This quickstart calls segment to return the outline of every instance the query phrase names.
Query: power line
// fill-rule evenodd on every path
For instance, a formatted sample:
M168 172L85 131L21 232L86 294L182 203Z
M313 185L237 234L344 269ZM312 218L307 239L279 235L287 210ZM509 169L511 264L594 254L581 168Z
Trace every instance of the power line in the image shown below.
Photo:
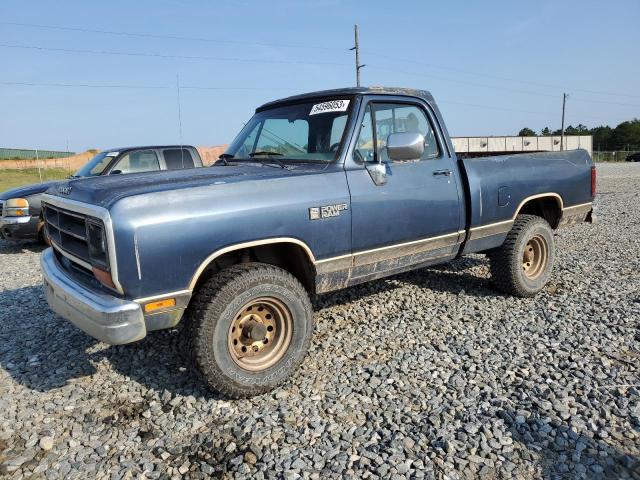
M54 83L32 82L24 82L0 81L0 85L17 86L26 86L49 87L94 88L111 88L134 89L165 89L171 87L156 85L129 85L107 84L87 84L77 83L73 84L69 83Z
M111 84L61 83L25 82L0 81L0 85L19 86L50 87L60 87L71 88L75 87L82 88L98 88L103 89L107 88L126 89L169 89L176 88L175 85L133 85ZM190 89L197 90L211 90L220 91L243 90L292 90L295 88L285 87L238 87L216 86L204 86L184 85L180 84L180 90ZM489 105L473 104L455 101L442 100L438 100L438 103L446 103L467 106L500 110L527 113L531 113L545 115L549 115L549 112L541 112L499 107Z
M455 83L496 90L505 91L521 94L553 98L557 98L557 95L546 93L523 90L493 85L485 84L469 81L429 74L419 73L389 67L385 67L377 65L368 65L372 68L382 70L391 71L408 75L415 76L419 78L432 78ZM640 108L640 106L624 103L611 101L588 99L580 97L576 100L588 102L617 105L635 108Z
M292 90L295 88L285 87L229 87L207 86L197 86L181 85L180 89L205 90L257 90L255 91L264 90Z
M263 63L284 64L350 66L346 63L332 62L319 62L287 60L249 59L245 58L233 57L195 56L158 54L135 52L109 51L59 48L28 45L0 44L0 47L69 53L109 55L171 59L203 60L208 61L229 61L249 63ZM433 78L461 84L528 95L541 96L555 98L555 95L491 85L430 74L418 73L400 69L375 65L370 65L371 68L416 76L420 78ZM605 101L590 99L576 98L580 101L618 105L633 108L640 108L639 106L616 102ZM114 85L107 85L103 88L119 88ZM211 89L208 87L188 87L181 88L194 88ZM365 65L358 65L357 72L359 77L359 69ZM127 85L120 88L137 88ZM162 86L154 88L168 88Z
M176 87L169 85L137 85L115 84L97 84L75 83L55 83L33 82L0 81L0 85L15 86L53 87L80 88L97 88L106 89L110 88L123 89L170 89ZM202 86L184 85L180 84L180 90L190 89L197 90L217 90L221 91L232 90L290 90L294 88L284 87L247 87L225 86Z
M177 88L173 85L137 85L115 84L97 84L75 83L59 83L27 82L0 81L0 85L17 86L50 87L75 88L93 88L106 89L110 88L121 89L155 89L153 90ZM297 87L248 87L226 86L207 86L185 85L180 84L180 90L200 90L223 91L265 91L263 90L275 91L279 90L288 91L295 90ZM438 99L438 104L451 104L477 108L541 115L547 116L551 116L551 112L545 112L511 108L498 106L463 102L443 99ZM597 117L589 116L591 119Z
M121 31L93 29L55 25L36 24L15 22L0 22L0 24L5 25L46 29L87 33L93 33L132 37L162 39L203 42L219 44L240 45L245 45L267 47L290 48L301 48L334 51L344 51L339 48L313 45L292 44L261 42L246 42L223 39L216 39L201 37L182 36L176 35L168 35Z
M231 40L200 37L155 34L147 33L94 29L56 25L37 24L5 21L0 24L5 25L86 33L93 33L133 37L191 41L225 44L261 46L285 48L301 48L331 51L344 51L340 48L311 45L261 42L246 42ZM469 75L490 78L509 82L533 85L546 88L552 88L590 94L634 98L640 98L640 96L621 93L617 93L583 89L513 78L433 64L414 59L401 58L394 55L388 55L375 51L373 55L380 58L386 58L397 62L421 65L431 68L451 71ZM204 58L185 56L165 56L150 54L130 54L137 56L158 56L162 58L170 58L207 59L225 61L214 57ZM507 90L507 88L473 83L467 83L487 88L502 89ZM555 96L541 93L520 91L515 93L522 93L545 96ZM464 82L463 80L432 76L435 78L441 78L446 81ZM122 54L129 55L128 53L106 52L100 54ZM587 99L579 99L583 101L589 101L597 103L608 103ZM73 53L94 53L88 51ZM620 106L625 104L609 102ZM248 59L238 61L257 61ZM320 64L333 64L327 63L312 62Z
M503 87L490 85L448 77L443 77L438 75L419 73L395 68L376 65L370 65L371 68L395 72L418 77L421 78L433 78L445 81L450 82L479 87L507 91L524 94L537 95L555 98L555 95L509 88L510 87Z
M135 57L147 57L169 59L204 60L207 61L228 61L250 63L292 64L295 65L321 65L344 66L350 66L350 64L345 63L290 60L249 59L248 58L232 57L202 56L182 55L162 54L134 52L74 49L47 47L32 45L4 44L0 44L2 48L26 49L31 50L86 54L126 56Z
M446 67L432 64L413 59L399 58L395 56L387 55L377 52L373 52L375 57L385 58L403 63L408 63L426 66L426 67L452 71L469 75L485 77L504 81L527 84L547 88L553 88L561 90L569 90L577 92L599 95L618 96L633 98L640 98L640 96L623 93L618 93L598 91L568 87L568 86L550 84L494 75L476 71L472 71L451 67Z
M450 100L442 99L438 99L437 102L439 104L451 104L463 106L468 107L473 107L477 108L497 110L511 112L524 113L540 115L548 116L551 114L548 112L534 111L501 107L493 105L487 105L472 103L462 102Z

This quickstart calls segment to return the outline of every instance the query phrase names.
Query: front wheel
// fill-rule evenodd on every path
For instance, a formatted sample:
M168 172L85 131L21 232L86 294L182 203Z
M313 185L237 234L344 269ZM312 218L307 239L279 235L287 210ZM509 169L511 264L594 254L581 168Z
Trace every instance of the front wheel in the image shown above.
M188 317L185 332L189 354L211 388L233 398L249 397L269 391L281 384L297 369L307 352L313 332L312 308L307 293L298 280L285 270L274 266L257 263L247 263L230 267L220 272L204 283L193 300Z
M502 246L494 250L489 254L493 284L503 292L522 297L531 297L537 294L546 284L549 280L552 272L555 250L552 229L546 220L540 217L532 215L519 215L516 219Z

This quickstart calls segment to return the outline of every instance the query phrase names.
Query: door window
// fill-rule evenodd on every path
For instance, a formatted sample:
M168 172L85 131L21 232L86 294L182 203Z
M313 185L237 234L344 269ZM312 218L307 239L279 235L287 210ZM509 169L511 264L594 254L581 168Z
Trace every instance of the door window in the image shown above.
M194 162L191 153L188 149L180 148L173 149L167 149L163 150L163 153L167 169L169 170L189 168L194 168Z
M370 105L367 105L356 144L353 153L354 160L359 163L366 162L375 162L375 150L374 146L373 123L372 113Z
M435 136L434 130L424 111L419 107L415 105L380 103L374 103L374 107L376 132L376 141L377 153L383 162L390 162L387 152L386 147L388 136L393 133L419 133L423 135L425 139L425 150L421 160L431 159L439 157L440 151Z
M375 113L377 148L383 162L389 161L386 149L386 144L388 136L393 133L419 133L423 135L425 139L425 150L421 160L435 158L439 156L439 149L435 138L435 134L432 126L423 110L416 105L396 104L374 103Z
M136 173L161 170L156 153L152 150L142 150L140 151L134 151L126 153L118 162L111 173L115 173L117 171L122 174L131 173Z

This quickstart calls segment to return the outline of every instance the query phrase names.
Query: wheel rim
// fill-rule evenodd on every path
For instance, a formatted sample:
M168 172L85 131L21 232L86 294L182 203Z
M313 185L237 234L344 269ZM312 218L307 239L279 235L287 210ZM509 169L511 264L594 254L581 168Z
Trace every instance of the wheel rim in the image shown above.
M290 344L293 330L293 318L286 305L273 297L262 297L246 303L235 315L228 332L228 349L231 357L236 364L245 370L254 371L259 371L269 368L279 361L286 352Z
M522 266L525 276L530 279L536 279L542 274L546 266L548 258L548 248L547 243L543 236L539 235L536 235L530 239L526 245L523 253Z

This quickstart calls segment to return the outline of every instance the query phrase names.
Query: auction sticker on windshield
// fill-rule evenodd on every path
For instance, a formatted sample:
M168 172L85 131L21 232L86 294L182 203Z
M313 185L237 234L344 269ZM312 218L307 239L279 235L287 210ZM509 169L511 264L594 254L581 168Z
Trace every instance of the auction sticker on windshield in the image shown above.
M334 100L313 105L309 115L313 115L322 113L346 111L348 107L350 100Z

